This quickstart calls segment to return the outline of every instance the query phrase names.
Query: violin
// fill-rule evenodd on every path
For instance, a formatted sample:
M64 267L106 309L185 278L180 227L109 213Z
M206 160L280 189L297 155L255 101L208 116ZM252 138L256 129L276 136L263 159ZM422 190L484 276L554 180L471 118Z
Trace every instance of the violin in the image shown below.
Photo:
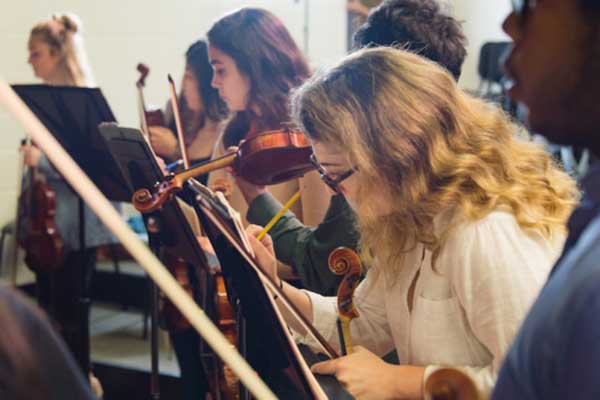
M335 274L344 276L338 288L337 297L338 312L339 316L337 321L341 347L343 355L352 353L352 342L350 332L350 321L359 316L358 311L354 305L353 300L354 292L360 282L362 274L362 268L359 256L352 250L346 247L339 247L330 253L328 260L329 269Z
M167 175L163 181L157 183L153 189L154 193L147 189L141 189L135 192L132 199L132 203L139 212L146 213L157 210L178 191L182 190L184 182L189 179L215 170L231 166L239 176L256 185L271 185L292 179L301 176L315 168L310 161L312 149L308 140L302 133L285 128L281 130L275 130L259 133L241 142L237 151L226 154L220 158L196 165L177 174Z
M34 167L28 167L29 185L21 195L20 203L23 208L25 236L21 245L26 252L25 261L30 268L51 272L56 271L62 264L64 257L64 244L55 224L56 206L56 194L47 184L39 171Z
M223 335L226 337L233 347L237 347L237 330L235 313L229 301L224 279L221 273L215 271L213 276L215 288L214 293L214 304L216 307L215 314L217 326ZM233 371L219 359L215 359L216 371L216 378L218 381L218 388L213 388L214 392L219 392L220 398L230 400L239 399L239 380ZM214 381L214 375L211 381Z
M483 400L483 397L477 388L476 384L470 377L460 370L452 368L442 368L432 373L428 378L424 385L424 398L427 400Z
M145 87L145 80L150 71L148 66L142 63L138 63L137 70L141 75L136 83L136 87L138 92L138 99L139 103L138 106L140 114L140 120L142 124L142 130L147 138L149 134L148 127L151 126L165 126L165 120L163 112L160 108L152 108L150 109L146 107L142 89Z
M179 332L187 329L191 326L189 322L181 313L176 306L165 297L164 293L160 292L159 296L159 312L158 323L161 328L170 332ZM184 259L175 256L167 255L166 264L169 271L174 277L177 282L184 290L187 294L194 298L193 285L189 278L188 265Z

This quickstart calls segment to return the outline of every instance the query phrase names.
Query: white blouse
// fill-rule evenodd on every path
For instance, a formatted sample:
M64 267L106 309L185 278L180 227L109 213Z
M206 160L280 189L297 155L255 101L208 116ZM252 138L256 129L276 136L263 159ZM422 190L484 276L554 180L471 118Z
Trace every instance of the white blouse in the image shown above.
M466 370L486 393L491 392L503 357L529 308L542 286L563 245L564 235L555 235L554 240L547 240L538 231L521 229L510 212L495 211L479 221L463 223L454 228L438 257L435 272L431 264L431 253L421 245L408 253L394 283L386 280L383 273L376 274L371 270L355 292L354 302L361 316L351 322L351 333L354 345L361 345L381 356L396 348L401 364L426 366L425 379L439 366L454 366ZM336 298L307 292L312 303L314 325L331 344L340 349L335 321L337 317ZM408 306L408 292L415 280L412 308ZM315 345L307 337L304 342Z

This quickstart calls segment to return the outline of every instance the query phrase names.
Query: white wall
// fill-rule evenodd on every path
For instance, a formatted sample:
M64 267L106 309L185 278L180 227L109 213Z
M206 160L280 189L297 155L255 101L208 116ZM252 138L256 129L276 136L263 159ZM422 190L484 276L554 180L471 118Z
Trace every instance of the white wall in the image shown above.
M463 67L460 83L461 86L468 89L476 89L479 83L479 78L477 70L479 50L484 42L491 41L504 41L509 39L502 31L501 24L505 17L509 12L511 3L507 0L450 0L451 8L453 8L453 13L459 20L463 21L463 29L468 39L468 56Z
M344 8L345 0L174 0L169 1L113 0L94 1L86 0L22 0L14 2L5 2L0 18L0 47L2 54L0 65L0 76L12 83L30 83L36 81L27 62L26 46L29 30L34 23L48 17L54 12L70 11L79 15L84 23L86 46L96 79L120 123L129 126L137 126L135 83L138 77L135 67L141 60L151 67L145 94L148 103L163 105L167 97L166 75L170 72L178 83L182 73L184 52L189 44L204 33L213 21L225 12L244 5L262 6L281 17L302 49L307 49L311 64L316 67L333 63L345 53L346 13ZM470 42L469 53L461 84L469 88L476 87L478 81L476 67L478 50L482 42L502 37L499 25L508 8L508 0L445 0L452 4L455 15L465 22L464 27ZM0 226L14 216L19 158L16 151L23 132L4 111L0 109ZM305 15L307 1L309 13Z

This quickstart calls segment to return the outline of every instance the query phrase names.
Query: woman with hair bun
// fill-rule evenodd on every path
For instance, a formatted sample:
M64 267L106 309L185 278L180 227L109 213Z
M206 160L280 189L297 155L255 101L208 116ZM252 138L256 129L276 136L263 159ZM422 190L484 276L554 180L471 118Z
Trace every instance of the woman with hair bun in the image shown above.
M117 241L90 208L83 205L85 243L80 243L79 207L83 204L78 197L41 151L34 145L23 145L19 150L23 153L24 163L30 167L36 167L56 195L56 214L54 218L58 233L63 243L64 254L61 264L55 271L49 272L36 265L29 265L36 275L36 287L38 302L47 311L64 340L85 374L89 373L95 393L98 395L103 393L98 381L90 372L89 357L89 337L88 330L81 327L89 325L91 278L96 260L96 246L112 243ZM35 75L48 85L63 86L89 87L95 84L85 52L82 34L82 24L78 17L73 14L54 14L51 19L40 22L32 28L28 42L29 62Z

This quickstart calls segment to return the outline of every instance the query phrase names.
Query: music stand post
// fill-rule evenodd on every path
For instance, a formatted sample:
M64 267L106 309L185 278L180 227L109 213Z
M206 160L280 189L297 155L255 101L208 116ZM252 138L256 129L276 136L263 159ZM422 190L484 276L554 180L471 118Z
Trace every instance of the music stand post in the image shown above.
M151 368L150 395L151 399L156 400L160 399L159 358L158 335L158 310L159 292L155 283L150 280L151 320L150 340L151 342ZM149 244L152 251L161 261L163 260L160 242L160 229L161 223L158 215L154 214L146 217L146 225L148 234Z

